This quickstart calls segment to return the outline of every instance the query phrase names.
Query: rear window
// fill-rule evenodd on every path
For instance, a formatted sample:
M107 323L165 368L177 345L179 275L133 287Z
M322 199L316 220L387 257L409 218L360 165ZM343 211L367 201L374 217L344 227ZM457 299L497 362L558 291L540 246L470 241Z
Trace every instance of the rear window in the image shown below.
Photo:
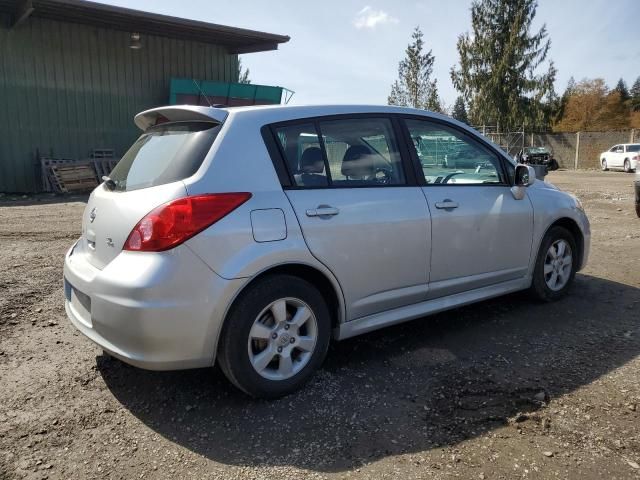
M198 170L211 147L220 129L220 125L209 122L178 122L158 125L147 129L126 153L111 173L110 178L115 184L115 191L130 191L169 183L190 177Z

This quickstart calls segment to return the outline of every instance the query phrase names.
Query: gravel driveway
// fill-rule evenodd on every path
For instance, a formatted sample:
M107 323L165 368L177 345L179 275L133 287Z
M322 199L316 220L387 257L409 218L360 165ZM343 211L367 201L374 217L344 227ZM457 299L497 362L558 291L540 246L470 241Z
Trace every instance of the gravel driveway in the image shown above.
M615 172L557 172L551 173L548 180L580 197L592 221L593 239L589 266L579 274L570 297L548 306L531 302L525 294L515 294L408 323L332 345L325 366L305 390L276 402L252 401L231 387L216 368L174 373L137 370L107 356L73 329L63 313L62 255L79 234L83 198L27 198L3 196L0 206L0 478L213 478L265 479L274 478L457 478L472 479L517 478L640 479L640 222L633 210L633 176Z

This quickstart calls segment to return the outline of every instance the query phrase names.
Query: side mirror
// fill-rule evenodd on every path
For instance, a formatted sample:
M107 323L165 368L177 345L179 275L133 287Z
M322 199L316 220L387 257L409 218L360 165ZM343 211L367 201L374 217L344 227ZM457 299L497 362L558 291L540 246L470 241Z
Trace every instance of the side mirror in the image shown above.
M515 186L527 187L534 183L536 179L535 169L531 166L522 164L517 164L515 171Z

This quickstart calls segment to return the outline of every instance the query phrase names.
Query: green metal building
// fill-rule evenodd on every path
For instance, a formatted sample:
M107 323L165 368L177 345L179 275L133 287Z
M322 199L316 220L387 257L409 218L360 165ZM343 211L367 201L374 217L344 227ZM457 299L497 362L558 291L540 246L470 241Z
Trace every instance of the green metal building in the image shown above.
M238 54L274 50L290 37L148 13L79 0L0 0L0 155L0 192L33 192L41 190L39 156L62 158L86 158L93 149L113 149L119 157L139 134L132 122L133 116L142 110L169 103L171 78L219 82L235 82L238 78Z

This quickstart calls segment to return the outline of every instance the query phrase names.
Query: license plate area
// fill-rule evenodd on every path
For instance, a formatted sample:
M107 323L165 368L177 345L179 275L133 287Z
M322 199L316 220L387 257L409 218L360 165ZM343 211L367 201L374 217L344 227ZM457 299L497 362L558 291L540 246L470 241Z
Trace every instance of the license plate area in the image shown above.
M92 326L91 319L91 299L90 297L74 287L65 279L65 296L77 319L90 328Z

